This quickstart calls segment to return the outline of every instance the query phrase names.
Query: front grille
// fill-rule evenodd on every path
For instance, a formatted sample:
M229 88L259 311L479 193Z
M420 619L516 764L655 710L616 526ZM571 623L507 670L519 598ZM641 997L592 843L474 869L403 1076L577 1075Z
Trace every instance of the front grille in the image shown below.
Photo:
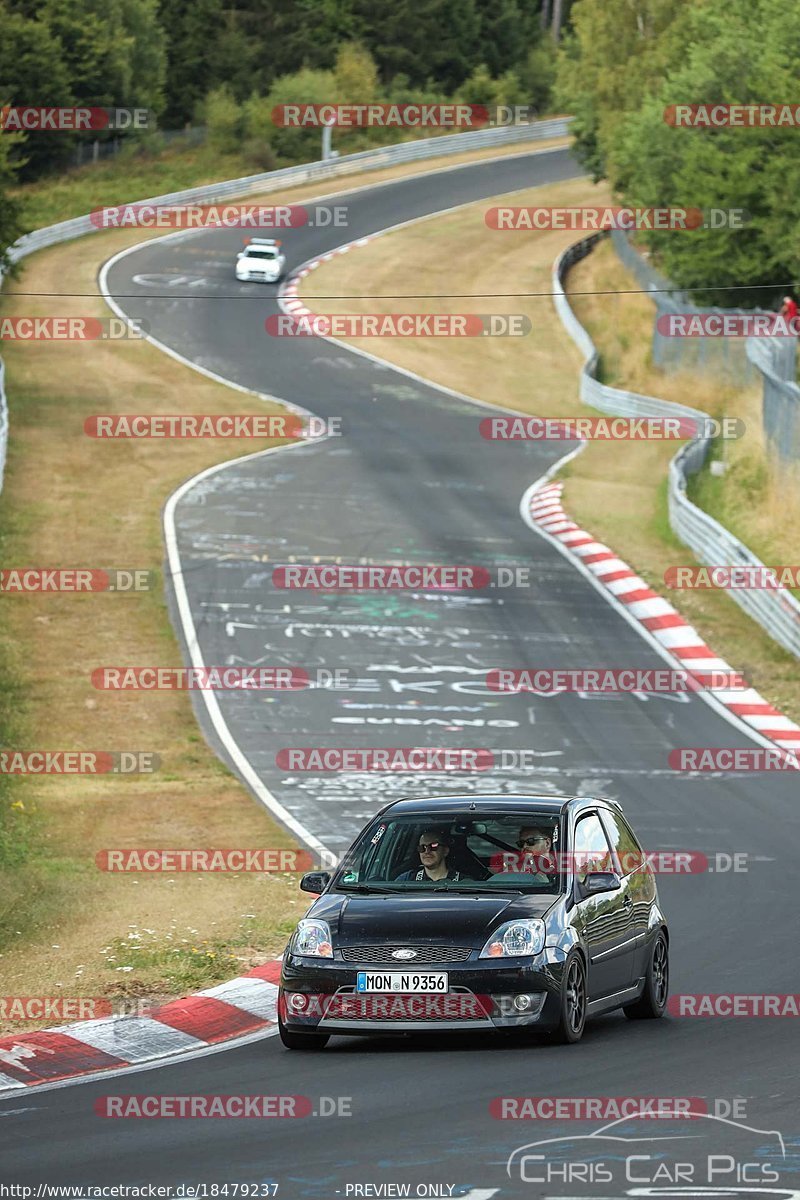
M341 953L344 962L390 965L397 968L412 968L420 964L464 962L469 958L471 951L468 947L452 947L436 945L418 945L400 943L396 944L358 946L342 948ZM413 959L392 959L392 952L399 949L412 949L417 952Z

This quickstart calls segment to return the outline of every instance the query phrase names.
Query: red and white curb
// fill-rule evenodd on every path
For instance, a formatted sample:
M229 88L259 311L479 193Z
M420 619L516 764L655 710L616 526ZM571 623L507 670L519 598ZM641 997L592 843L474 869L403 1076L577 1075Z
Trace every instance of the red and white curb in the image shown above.
M48 1029L0 1037L0 1094L106 1070L115 1071L213 1045L277 1026L277 997L281 966L280 960L260 966L233 980L185 998L165 1003L143 1016L121 1016L81 1022Z
M557 482L544 485L528 494L528 511L533 525L551 538L573 562L579 563L612 598L682 667L691 671L733 674L733 668L713 652L700 635L670 603L657 593L608 547L600 542L569 518L560 503L564 484ZM708 688L716 701L760 736L787 750L800 751L800 727L772 706L754 689Z

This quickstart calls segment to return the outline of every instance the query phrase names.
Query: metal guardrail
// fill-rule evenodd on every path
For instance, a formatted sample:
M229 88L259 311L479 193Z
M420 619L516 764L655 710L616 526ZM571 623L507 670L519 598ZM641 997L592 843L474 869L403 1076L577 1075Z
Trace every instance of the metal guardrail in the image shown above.
M482 148L535 141L567 136L571 117L561 117L528 124L440 136L391 145L323 161L318 161L188 189L130 203L165 206L198 203L213 204L223 201L310 182L314 182ZM13 263L36 251L101 231L87 215L47 226L22 236L9 250L8 259ZM0 359L0 492L2 487L8 440L8 409L3 383L3 365ZM0 288L4 276L0 270Z
M555 307L564 326L583 354L585 361L581 369L580 396L584 403L601 411L620 416L686 416L704 423L709 415L691 407L606 386L596 378L599 354L589 334L577 319L564 292L563 282L568 268L588 255L605 234L595 234L569 247L556 261L553 268L552 285ZM687 496L687 478L700 470L705 462L711 439L704 431L684 445L670 462L668 481L668 503L670 524L673 530L704 565L746 566L764 568L762 561L712 517L697 506ZM795 656L800 657L800 604L788 590L779 588L774 590L738 589L729 591L731 598L777 642Z
M762 423L771 450L786 462L800 462L800 389L797 385L797 339L792 337L752 338L708 337L671 337L661 332L658 318L679 313L699 316L704 314L773 315L769 310L696 306L686 293L677 289L634 248L628 235L616 230L611 235L613 245L621 262L651 295L657 310L653 327L652 348L653 362L668 370L703 370L721 374L738 383L762 381Z
M746 343L747 358L759 371L762 381L762 423L769 447L784 463L793 464L800 462L800 388L794 380L794 373L791 369L792 364L787 368L786 360L797 351L795 338L771 339L747 338ZM783 344L775 348L775 342Z

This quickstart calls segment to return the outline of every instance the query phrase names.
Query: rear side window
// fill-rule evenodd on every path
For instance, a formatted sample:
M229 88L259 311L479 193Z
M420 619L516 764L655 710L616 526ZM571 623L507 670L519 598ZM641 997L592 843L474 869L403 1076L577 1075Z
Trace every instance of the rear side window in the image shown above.
M608 841L602 825L597 815L593 813L580 819L576 825L574 850L575 872L578 879L583 882L588 874L608 871L613 869Z
M640 867L645 859L644 853L635 836L623 816L619 813L604 810L602 816L613 849L619 859L622 875L627 876Z

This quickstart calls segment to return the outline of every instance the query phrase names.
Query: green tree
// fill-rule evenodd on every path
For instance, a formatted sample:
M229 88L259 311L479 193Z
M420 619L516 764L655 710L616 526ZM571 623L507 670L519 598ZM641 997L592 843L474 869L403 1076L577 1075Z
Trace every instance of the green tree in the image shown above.
M271 114L271 108L267 98L254 93L243 103L241 113L242 141L242 150L246 157L261 171L272 170L276 165L276 157L272 145L274 130Z
M458 100L463 103L494 108L500 101L498 83L493 77L486 63L480 63L458 89Z
M474 0L397 0L391 5L376 6L373 0L351 0L358 38L368 46L377 63L382 81L386 84L397 74L405 74L413 87L427 87L431 80L449 94L461 85L481 60L480 21Z
M706 0L617 0L577 0L572 9L573 36L564 39L558 63L556 101L558 106L575 116L573 130L577 155L596 179L605 175L615 183L614 145L631 112L636 112L643 100L657 91L668 69L678 66L685 52L688 19L693 9Z
M338 50L334 70L335 100L342 102L368 102L376 99L379 92L377 67L371 54L362 43L344 43Z
M800 33L777 6L765 0L708 0L692 11L685 60L666 80L655 95L629 115L610 152L625 199L637 204L678 205L703 209L744 210L748 216L743 228L726 227L682 233L653 232L646 236L668 275L702 301L721 305L770 304L800 272L800 149L795 128L675 128L665 122L664 107L674 104L715 103L761 104L790 98L796 85L796 64L800 56ZM726 294L711 288L746 286L752 291ZM761 285L783 284L776 292Z
M523 62L529 48L540 36L538 6L526 0L475 0L480 28L480 55L494 78L499 76L509 69L516 67Z
M0 19L2 23L2 35L0 39L0 94L7 96L9 104L20 106L70 106L74 101L72 85L60 42L43 19L32 19L21 13L13 12L0 0ZM75 140L65 133L32 133L14 139L13 145L6 144L7 162L15 165L21 179L33 178L49 169L56 169L70 160ZM8 135L0 135L0 141L7 141Z
M314 104L329 103L336 98L335 76L333 71L312 70L308 67L278 78L271 87L267 97L270 110L285 104ZM314 161L321 157L321 129L315 126L300 128L275 125L273 144L278 155L293 161Z
M0 269L5 270L9 265L6 250L19 237L23 230L19 203L8 195L8 188L14 184L16 172L11 157L17 135L0 134Z
M531 46L523 62L515 68L515 73L519 81L522 98L518 103L530 105L541 114L552 110L553 96L556 74L556 58L555 49L550 39L543 39Z
M207 132L207 142L215 150L227 153L234 153L239 149L242 137L242 110L227 86L223 84L209 92L204 104L204 115Z

